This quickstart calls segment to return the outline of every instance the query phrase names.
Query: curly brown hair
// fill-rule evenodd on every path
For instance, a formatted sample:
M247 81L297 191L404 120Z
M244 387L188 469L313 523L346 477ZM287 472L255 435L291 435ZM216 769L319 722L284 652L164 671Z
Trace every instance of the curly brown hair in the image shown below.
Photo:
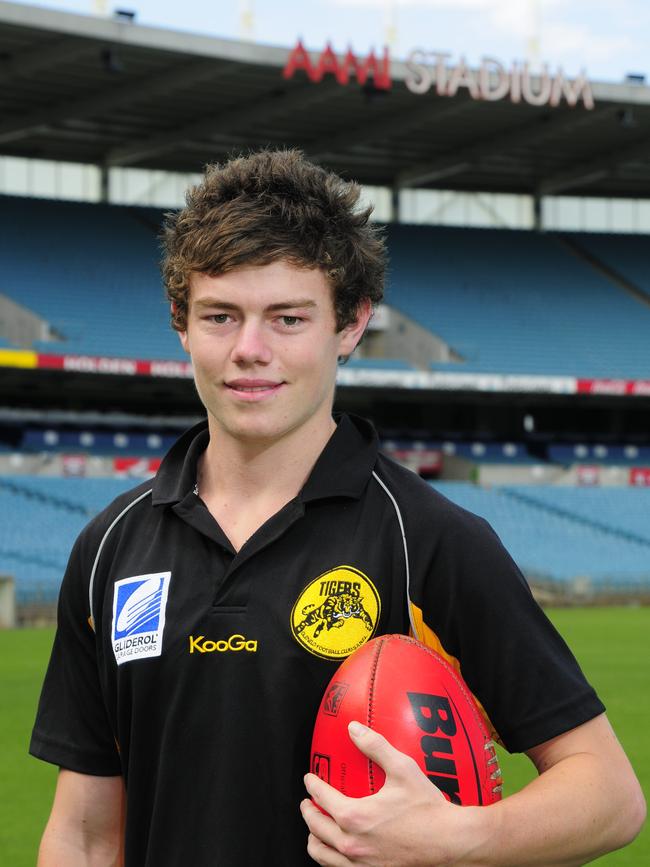
M186 331L191 273L196 272L217 276L242 266L261 266L282 259L300 267L322 269L330 280L338 331L355 321L360 302L368 299L374 306L382 300L386 255L381 229L368 222L372 207L357 209L361 190L356 183L346 182L337 175L309 162L299 150L265 150L207 167L202 182L188 190L185 209L166 215L162 238L163 249L162 272L167 295L172 304L171 326L178 331Z

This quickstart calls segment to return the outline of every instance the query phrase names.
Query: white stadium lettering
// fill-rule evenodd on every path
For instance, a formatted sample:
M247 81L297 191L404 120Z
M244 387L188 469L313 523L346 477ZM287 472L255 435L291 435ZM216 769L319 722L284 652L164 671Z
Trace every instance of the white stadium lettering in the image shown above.
M510 102L517 103L523 101L535 106L549 105L556 108L564 97L568 106L575 107L581 99L584 107L589 110L594 108L594 101L590 83L583 70L574 80L567 79L560 67L552 77L547 64L543 64L539 72L532 71L527 62L522 63L514 62L509 70L499 61L491 57L483 57L477 70L467 66L464 56L454 65L447 65L450 54L446 52L430 51L418 48L411 51L406 60L407 74L405 80L406 87L414 94L426 94L434 85L438 96L454 97L460 88L464 88L472 98L477 100L494 101L510 97Z

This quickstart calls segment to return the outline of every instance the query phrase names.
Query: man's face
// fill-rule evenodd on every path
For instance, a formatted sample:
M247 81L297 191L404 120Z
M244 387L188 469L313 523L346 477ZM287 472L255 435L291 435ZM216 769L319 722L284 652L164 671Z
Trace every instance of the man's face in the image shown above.
M274 441L310 422L310 431L320 423L330 425L338 357L352 352L362 334L370 314L369 306L364 309L357 322L337 333L331 289L322 271L299 268L282 260L265 266L246 267L215 277L195 272L191 277L187 330L180 334L182 345L192 358L197 391L209 414L211 429L242 441Z

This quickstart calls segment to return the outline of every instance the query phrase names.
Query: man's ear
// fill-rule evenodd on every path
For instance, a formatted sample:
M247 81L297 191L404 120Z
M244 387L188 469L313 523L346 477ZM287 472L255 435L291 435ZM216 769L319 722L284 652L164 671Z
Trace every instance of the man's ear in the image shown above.
M188 339L186 330L177 332L183 349L187 354L191 354L190 351Z
M363 299L358 307L355 320L346 326L340 333L339 356L344 357L351 355L361 339L364 333L372 314L372 305L369 299Z
M189 354L190 353L187 335L187 331L177 331L181 344L185 352ZM170 305L170 309L172 320L176 315L178 309L176 304L173 300Z

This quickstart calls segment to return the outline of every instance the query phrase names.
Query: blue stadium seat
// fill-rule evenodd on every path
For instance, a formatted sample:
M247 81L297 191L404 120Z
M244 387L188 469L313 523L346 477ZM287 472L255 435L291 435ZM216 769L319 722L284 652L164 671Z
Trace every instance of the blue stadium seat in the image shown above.
M413 366L405 361L400 359L390 358L365 358L352 356L346 363L344 367L355 368L378 369L403 370L416 370Z
M550 444L548 448L548 455L551 462L567 465L579 463L584 464L627 465L631 466L650 465L650 447L632 445L604 445L582 444Z
M650 588L650 536L647 530L639 533L643 512L647 516L650 505L650 490L620 489L601 489L601 504L610 494L612 506L608 512L598 511L592 489L529 486L507 489L485 489L463 482L434 482L434 487L457 504L487 519L493 527L522 570L528 577L562 582L585 578L596 588ZM524 498L509 495L518 491Z
M186 359L177 337L170 328L168 308L161 285L158 263L157 233L162 214L133 208L2 197L0 211L0 257L3 263L3 293L40 315L62 336L64 340L37 343L34 348L42 352L154 359Z
M389 225L387 235L391 263L386 302L441 337L464 360L430 365L435 370L600 377L646 378L650 369L650 308L636 300L559 243L552 235L523 231ZM177 360L186 360L176 335L172 332L158 268L158 233L163 214L158 210L4 197L0 198L0 253L3 263L3 292L46 319L63 339L37 343L34 348L44 352ZM650 278L644 237L591 235L575 234L575 242L594 251L650 293ZM408 363L393 359L354 359L351 366L410 370Z
M647 250L647 237L635 235L595 233L591 234L581 233L573 236L578 246L584 249L605 265L611 268L625 278L650 297L650 269Z
M134 486L133 479L101 479L57 478L22 476L0 476L0 513L4 517L0 529L0 573L12 575L16 579L17 600L19 604L30 601L51 601L56 597L74 539L89 520L119 494Z
M440 370L603 377L645 378L650 367L650 308L638 302L563 247L554 237L534 232L393 225L387 228L391 261L391 276L387 293L387 302L435 333L464 358L462 362L432 364L432 369ZM636 239L639 258L647 242L641 237Z
M45 451L64 452L81 452L100 455L127 455L132 456L163 455L173 444L178 437L178 434L166 434L135 432L127 430L110 431L90 428L82 431L52 428L26 428L19 448L25 452L40 452Z
M604 589L650 589L650 531L647 520L650 509L650 489L618 488L571 488L533 485L484 488L465 482L434 482L434 487L451 500L489 521L528 578L568 582L586 579L596 591ZM116 496L134 486L132 479L82 478L54 478L4 475L0 480L0 512L4 517L0 530L0 572L16 577L18 602L51 600L55 598L74 539L87 522Z

